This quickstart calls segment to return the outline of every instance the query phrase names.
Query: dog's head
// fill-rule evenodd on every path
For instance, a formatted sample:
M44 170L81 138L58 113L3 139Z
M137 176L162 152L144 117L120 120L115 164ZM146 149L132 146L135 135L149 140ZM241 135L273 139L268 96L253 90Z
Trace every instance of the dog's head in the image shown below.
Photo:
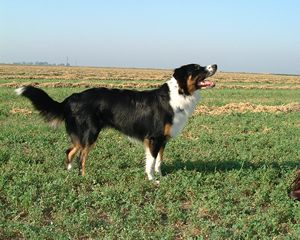
M211 81L205 79L213 75L214 75L217 70L217 66L216 64L203 67L197 64L188 64L175 69L173 75L174 78L176 79L180 89L179 88L179 93L187 95L192 95L195 91L200 89L203 88L210 88L215 86L215 84Z

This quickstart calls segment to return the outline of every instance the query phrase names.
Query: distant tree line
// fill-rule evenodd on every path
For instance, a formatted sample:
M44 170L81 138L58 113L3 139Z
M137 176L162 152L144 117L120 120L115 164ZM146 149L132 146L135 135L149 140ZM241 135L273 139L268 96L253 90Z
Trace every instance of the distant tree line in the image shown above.
M46 62L48 61L40 61L32 62L28 62L22 61L24 62L15 62L12 64L17 65L29 65L44 66L70 66L70 65L68 62L67 64L61 63L57 64L55 63L51 63L53 64Z

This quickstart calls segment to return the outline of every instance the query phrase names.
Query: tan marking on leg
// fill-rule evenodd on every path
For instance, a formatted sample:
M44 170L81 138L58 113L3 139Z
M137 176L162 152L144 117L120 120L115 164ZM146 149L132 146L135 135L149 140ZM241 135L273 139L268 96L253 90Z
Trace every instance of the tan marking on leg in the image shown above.
M163 158L164 148L165 147L161 147L159 153L162 161Z
M166 125L165 123L164 130L164 136L168 138L172 136L171 135L172 124L168 123Z
M81 152L80 160L81 168L81 175L84 176L85 174L85 164L89 153L94 145L93 143L93 145L84 147Z
M67 150L66 153L67 154L66 161L66 166L68 170L70 170L72 166L71 164L72 164L73 159L78 151L81 147L81 146L77 144L78 145L74 145Z
M149 139L144 139L143 144L144 142L144 147L149 149L151 153L152 150L152 146L151 143Z
M145 147L150 147L150 143L149 139L144 139L144 141L143 142Z
M73 146L73 147L69 152L67 155L67 163L71 163L75 155L79 149L81 147L77 146Z

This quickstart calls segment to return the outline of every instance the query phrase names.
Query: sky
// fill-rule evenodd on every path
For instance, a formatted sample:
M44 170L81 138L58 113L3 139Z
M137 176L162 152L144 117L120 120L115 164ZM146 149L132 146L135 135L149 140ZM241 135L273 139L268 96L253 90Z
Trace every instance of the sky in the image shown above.
M0 0L0 63L47 61L51 63L66 63L68 57L70 65L109 67L165 68L172 69L188 63L197 63L201 65L218 64L219 70L226 72L246 72L300 74L300 0L211 0L207 1L197 0L106 0L50 0Z

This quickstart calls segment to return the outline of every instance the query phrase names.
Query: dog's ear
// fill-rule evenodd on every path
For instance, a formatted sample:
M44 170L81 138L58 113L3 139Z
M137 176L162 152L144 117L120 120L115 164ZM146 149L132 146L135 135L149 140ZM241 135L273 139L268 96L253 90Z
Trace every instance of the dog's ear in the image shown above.
M182 67L176 68L174 71L173 76L176 80L180 82L186 78L187 72L185 67L183 65Z
M173 77L176 79L179 86L179 94L184 94L189 95L189 93L187 89L187 76L188 78L187 68L186 66L182 66L179 68L177 68L174 70Z

